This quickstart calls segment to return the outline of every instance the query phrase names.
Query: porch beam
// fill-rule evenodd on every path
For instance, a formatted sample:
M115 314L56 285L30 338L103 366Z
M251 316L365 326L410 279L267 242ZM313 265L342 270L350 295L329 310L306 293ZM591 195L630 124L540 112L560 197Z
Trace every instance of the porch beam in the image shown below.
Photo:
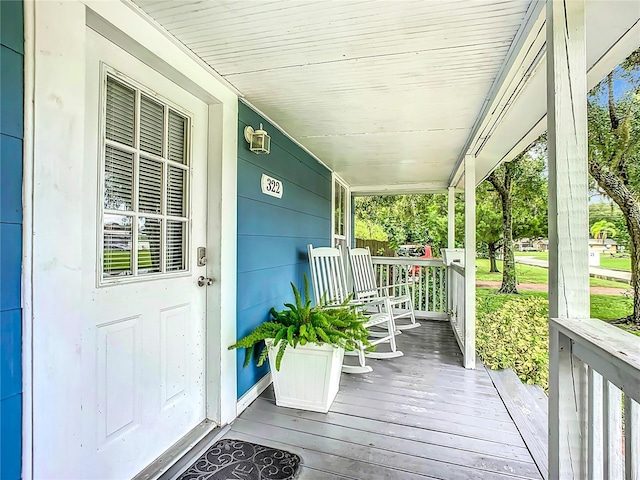
M455 187L451 185L448 189L448 248L451 249L455 248Z
M478 154L477 143L482 140L482 136L489 123L495 121L522 79L529 70L531 57L538 46L537 41L544 16L544 2L535 1L530 4L522 23L508 51L503 64L475 122L462 150L461 150L448 180L449 185L458 185L464 170L464 162L465 154Z
M476 362L475 343L475 325L476 321L475 294L476 272L475 268L476 246L476 179L475 156L466 154L464 162L465 209L465 317L463 362L466 369L475 369Z
M551 318L589 318L588 223L587 104L585 29L585 0L558 1L547 0L547 103L549 182L549 313ZM550 339L549 452L549 470L551 478L588 478L587 465L587 373L585 365L570 354L572 345L564 336L552 332Z

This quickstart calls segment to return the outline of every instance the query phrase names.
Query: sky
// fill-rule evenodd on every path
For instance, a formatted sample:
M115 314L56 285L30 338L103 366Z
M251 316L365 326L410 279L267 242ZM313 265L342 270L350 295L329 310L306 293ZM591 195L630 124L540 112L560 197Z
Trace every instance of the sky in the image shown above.
M640 81L640 69L633 72L625 72L621 67L617 67L614 71L614 99L617 101L621 99L629 93ZM607 103L607 95L605 91L602 91L599 96L599 103L603 104L603 105Z

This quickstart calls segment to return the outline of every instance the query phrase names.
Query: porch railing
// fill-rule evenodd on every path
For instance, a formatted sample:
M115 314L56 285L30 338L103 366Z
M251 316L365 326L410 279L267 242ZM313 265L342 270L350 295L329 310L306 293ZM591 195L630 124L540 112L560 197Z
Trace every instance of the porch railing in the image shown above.
M551 478L626 479L640 480L640 352L640 338L597 319L550 319L550 383L549 414L550 448L549 473Z
M372 257L378 285L380 287L391 285L408 284L413 299L415 312L417 316L445 319L447 314L447 288L446 267L441 259L420 259L408 257ZM402 293L398 286L393 294Z
M449 267L449 276L448 280L449 286L449 315L451 324L457 340L462 350L464 351L463 345L465 337L465 268L454 264Z

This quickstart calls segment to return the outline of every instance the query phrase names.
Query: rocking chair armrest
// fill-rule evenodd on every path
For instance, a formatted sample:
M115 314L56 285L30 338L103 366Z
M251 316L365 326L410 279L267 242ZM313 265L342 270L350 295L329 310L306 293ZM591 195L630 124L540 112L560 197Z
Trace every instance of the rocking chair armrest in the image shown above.
M373 298L366 299L362 299L361 301L361 305L367 306L369 305L373 305L382 304L386 303L387 299L382 297L371 297Z
M364 306L364 302L355 300L351 300L351 301L346 304L347 305L339 304L326 304L322 306L325 308L356 308Z
M409 285L409 283L402 283L398 284L394 284L377 287L379 291L380 290L387 290L391 288L402 287L403 287L407 288Z

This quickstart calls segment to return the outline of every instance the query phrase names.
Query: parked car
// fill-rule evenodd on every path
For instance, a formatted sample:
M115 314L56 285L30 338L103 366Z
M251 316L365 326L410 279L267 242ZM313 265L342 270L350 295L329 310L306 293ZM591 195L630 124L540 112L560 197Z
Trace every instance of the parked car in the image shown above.
M425 248L423 245L400 245L396 251L396 255L400 257L419 257L424 254Z
M414 257L422 259L432 259L432 249L430 245L401 245L396 251L396 256L409 257ZM420 265L413 265L409 270L409 274L413 276L418 275L420 270Z

